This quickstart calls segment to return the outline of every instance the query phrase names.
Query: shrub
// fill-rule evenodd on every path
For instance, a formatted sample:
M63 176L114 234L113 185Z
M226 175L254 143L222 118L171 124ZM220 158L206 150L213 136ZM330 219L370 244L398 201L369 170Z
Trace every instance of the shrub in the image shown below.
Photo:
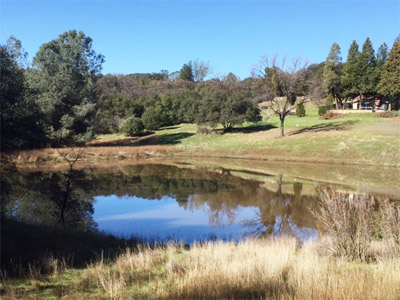
M326 106L321 106L320 108L319 106L318 112L319 116L322 116L326 114L328 110Z
M385 112L381 112L377 113L377 117L384 118L392 118L397 117L397 114L395 112L391 111L383 111Z
M333 96L330 93L327 98L325 100L326 104L324 105L328 108L326 109L330 109L334 107L335 100Z
M145 128L151 130L156 130L165 125L163 115L161 110L158 106L157 108L153 107L148 107L142 116L142 120Z
M197 132L198 134L207 135L211 134L212 132L209 128L205 127L198 127Z
M296 116L300 117L304 117L305 115L305 108L303 104L299 104L296 109Z
M383 255L388 255L392 257L397 257L400 253L400 202L395 200L383 199L378 199L373 196L369 196L365 194L346 194L332 190L326 189L319 191L320 198L319 205L319 209L313 212L317 222L317 226L320 232L331 239L332 243L329 249L333 255L357 261L365 261L374 260ZM383 253L375 253L374 244L375 240L381 240L386 248Z
M320 197L319 210L313 213L317 221L317 225L321 233L327 235L333 239L332 251L335 256L345 257L350 260L365 261L369 259L368 254L369 247L374 233L374 229L376 215L372 207L368 205L368 197L365 195L359 195L349 196L343 193L326 190L324 191L319 191Z
M327 112L319 118L322 119L327 120L338 119L342 118L342 115L340 114L329 111Z
M124 122L123 127L123 132L127 135L131 136L135 136L139 135L143 133L144 127L142 120L138 118L134 117L130 117Z

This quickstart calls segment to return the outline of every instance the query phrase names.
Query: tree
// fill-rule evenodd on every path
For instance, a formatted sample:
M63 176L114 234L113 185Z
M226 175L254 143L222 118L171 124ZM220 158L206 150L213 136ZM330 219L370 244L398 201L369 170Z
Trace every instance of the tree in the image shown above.
M132 136L136 136L142 134L144 129L144 125L141 119L139 118L133 117L129 117L129 118L125 120L123 127L123 132L127 135Z
M383 66L386 61L387 61L388 57L389 50L387 45L385 44L387 43L383 43L379 48L377 52L376 59L376 68L377 78L378 85L382 75L383 70Z
M231 71L228 75L223 78L223 81L228 84L235 83L239 81L238 77L234 74Z
M195 82L199 82L203 81L206 76L212 71L212 67L211 67L209 62L201 61L198 59L197 59L191 64L193 75L193 77Z
M141 118L145 128L149 130L156 130L163 126L164 126L164 117L163 112L159 106L157 107L150 107L146 109Z
M377 57L377 67L380 68L381 68L386 61L387 61L388 57L389 50L387 44L385 43L383 43L379 48L377 52L376 59Z
M43 141L43 129L40 122L41 117L35 104L29 101L25 98L24 75L24 70L20 68L18 61L18 56L8 50L10 48L6 46L0 46L0 113L1 133L0 137L1 149L3 151L25 148L39 147Z
M193 71L192 64L190 61L188 64L184 64L181 70L180 71L180 77L181 79L189 81L194 82Z
M218 124L222 125L224 132L228 131L235 125L241 124L245 121L252 122L257 122L261 120L260 111L256 104L243 94L230 94L228 90L225 86L220 86L220 87L207 95L202 101L198 109L198 114L195 121L199 124L207 124L214 126Z
M325 62L323 72L323 80L322 85L327 94L331 94L335 100L336 109L340 108L339 107L339 103L341 88L341 76L339 67L341 62L341 58L340 53L341 55L340 46L336 43L334 43L331 48L330 52Z
M360 72L360 89L359 94L375 94L377 91L378 76L377 75L376 68L377 62L375 56L373 47L371 42L368 37L363 45L362 50L359 56Z
M99 74L104 58L101 54L96 54L92 47L92 39L80 31L72 30L62 34L57 38L41 46L33 61L33 69L28 70L28 82L32 93L32 97L41 108L48 134L54 144L66 144L84 142L92 137L91 119L94 115L94 111L96 95L95 77Z
M359 48L357 42L354 40L351 45L348 52L347 60L344 67L343 72L342 83L344 91L344 95L347 97L353 97L359 94L361 82L360 71L359 57L360 53L359 52Z
M12 35L11 35L7 41L7 50L15 61L16 61L19 67L23 69L28 67L29 66L28 57L28 53L23 49L21 41Z
M381 94L391 96L392 98L399 97L400 93L400 36L395 41L391 50L389 53L387 61L383 64L382 71L381 79L378 86L378 89Z
M306 74L307 62L305 62L299 58L293 59L290 65L286 68L286 63L287 59L285 57L281 60L278 59L278 55L270 59L266 57L261 58L258 65L253 68L253 76L262 78L264 83L261 97L268 102L268 108L272 110L279 117L280 121L281 137L284 137L284 122L287 115L299 105L306 102L306 97L298 97L306 84Z

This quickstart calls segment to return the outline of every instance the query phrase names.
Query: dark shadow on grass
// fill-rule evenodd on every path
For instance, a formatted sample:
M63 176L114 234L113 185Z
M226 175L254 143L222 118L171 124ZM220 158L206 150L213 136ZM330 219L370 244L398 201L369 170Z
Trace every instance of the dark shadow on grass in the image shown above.
M9 219L2 219L1 230L1 270L4 276L19 277L23 276L27 273L29 266L33 266L38 273L45 274L50 271L43 263L50 256L61 260L65 260L68 266L81 268L85 267L91 262L97 261L102 257L112 259L122 252L126 247L134 247L140 242L137 240L119 238L99 232L94 229L86 232L80 231L70 231L38 225L32 225Z
M150 136L154 134L154 132L152 131L146 131L141 134L137 136L129 137L120 140L104 141L97 141L95 140L88 143L87 145L93 147L97 147L118 146L131 146L136 142L140 140Z
M323 123L303 128L289 135L294 135L303 133L308 132L315 132L332 131L337 130L335 131L342 130L347 130L357 122L355 121L344 121L346 122L334 123Z
M173 145L180 144L182 139L184 139L194 135L193 133L172 133L174 134L154 135L153 135L147 138L138 139L131 144L134 146L138 146L157 145Z
M256 132L265 131L277 128L277 127L271 124L267 124L259 125L261 124L257 125L253 125L244 127L237 127L231 128L225 131L225 133L252 133ZM223 132L223 130L219 130L222 132Z

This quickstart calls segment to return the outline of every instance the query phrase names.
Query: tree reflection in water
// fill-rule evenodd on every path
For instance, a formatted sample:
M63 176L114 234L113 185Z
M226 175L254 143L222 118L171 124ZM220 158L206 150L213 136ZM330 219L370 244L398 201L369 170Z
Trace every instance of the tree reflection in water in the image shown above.
M70 167L69 171L53 173L40 173L22 174L15 180L7 202L8 214L19 220L29 223L51 226L57 226L67 229L76 229L87 230L96 226L92 216L94 212L94 197L100 195L133 196L156 201L166 196L176 199L179 206L190 211L204 210L208 215L210 226L228 226L234 224L243 219L240 212L244 208L254 208L257 212L253 219L240 222L248 233L260 236L275 234L297 235L300 228L314 228L313 219L310 212L315 204L315 197L303 196L301 183L293 183L293 190L287 188L292 183L285 183L280 175L274 188L256 180L247 180L233 175L226 169L188 168L181 168L173 166L148 164L117 168L77 171Z
M52 227L59 227L70 230L87 230L94 227L94 223L92 218L93 212L93 198L87 185L80 183L78 179L87 176L86 171L78 171L71 169L65 172L20 174L15 178L10 192L8 198L6 217L11 217L28 224L37 224Z

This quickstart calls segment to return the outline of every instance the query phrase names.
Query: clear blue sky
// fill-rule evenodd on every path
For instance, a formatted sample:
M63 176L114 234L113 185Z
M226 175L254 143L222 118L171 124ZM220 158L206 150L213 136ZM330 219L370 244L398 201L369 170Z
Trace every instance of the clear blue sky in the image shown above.
M4 44L11 34L19 38L32 60L41 45L55 38L61 33L71 29L81 30L94 39L93 47L95 51L104 55L106 59L102 73L134 73L157 72L163 69L173 72L180 69L184 63L197 58L210 62L217 76L232 72L244 79L249 76L251 68L263 54L286 54L291 57L303 56L313 62L321 62L325 59L333 42L337 42L341 47L344 61L350 44L354 38L361 47L366 38L370 37L376 51L381 43L386 42L390 48L395 38L400 34L400 0L396 1L145 1L12 1L0 0L0 43Z

